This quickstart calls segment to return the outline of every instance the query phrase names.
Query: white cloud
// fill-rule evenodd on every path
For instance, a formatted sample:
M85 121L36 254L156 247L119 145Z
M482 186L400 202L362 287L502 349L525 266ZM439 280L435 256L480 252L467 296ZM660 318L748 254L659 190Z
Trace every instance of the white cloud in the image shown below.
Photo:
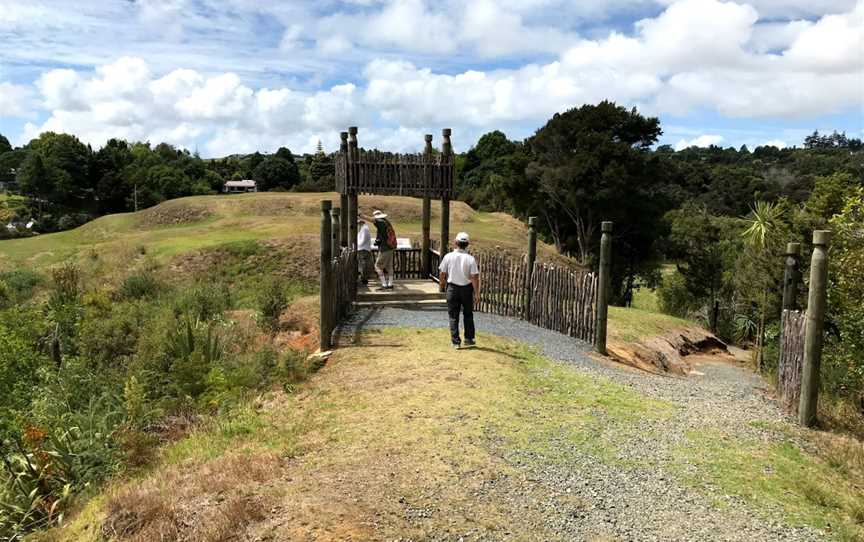
M786 142L782 140L777 139L773 139L768 141L767 141L762 145L767 146L773 146L781 149L786 147L788 146Z
M109 137L160 140L191 146L199 142L209 155L290 145L296 151L313 150L308 141L322 140L330 149L338 145L338 132L350 124L364 126L364 144L404 150L422 145L422 134L433 127L453 127L459 143L495 127L539 127L552 113L609 98L652 115L684 116L707 110L729 118L796 118L826 115L864 106L864 2L828 1L822 18L763 21L764 13L786 6L790 13L809 15L804 2L676 0L655 16L636 22L630 32L615 31L594 39L581 38L562 22L595 10L598 16L634 7L656 9L658 0L622 0L609 4L593 0L575 7L565 0L477 0L473 2L413 0L359 1L350 9L310 18L308 4L292 3L269 7L245 0L232 0L213 21L205 21L197 7L217 8L213 1L151 0L138 6L137 16L147 26L166 24L181 10L190 11L178 33L192 37L202 28L225 30L212 36L215 43L264 13L282 24L273 37L272 54L251 47L245 57L205 55L198 42L179 49L167 43L155 54L128 55L112 61L95 63L94 71L55 69L43 72L34 83L49 118L40 126L26 128L28 135L42 129L70 131L97 145ZM7 0L0 0L0 25L28 25ZM314 78L293 77L292 67L307 58L311 65L327 57L326 68L313 70ZM701 139L695 134L675 134L669 139L685 145ZM519 58L521 63L482 63L480 57ZM0 116L10 109L10 91L0 97ZM794 140L781 133L760 135L756 142L775 137ZM168 53L184 55L164 67ZM269 69L273 72L263 84L260 73ZM234 24L224 12L236 13ZM727 134L709 127L702 130Z
M29 86L17 85L7 82L0 81L0 117L27 117L32 115L32 92Z
M701 135L693 139L689 140L682 139L677 142L674 147L676 151L679 151L691 147L708 147L712 145L719 145L726 139L720 135L711 135L707 134L705 135Z
M190 148L203 138L208 156L248 150L272 150L287 144L298 153L315 149L307 141L320 139L332 143L349 123L363 118L353 84L336 85L329 89L311 93L284 88L255 90L245 84L236 74L226 73L208 77L194 70L178 69L160 77L154 75L143 59L124 57L113 63L101 66L89 77L70 70L53 70L40 77L37 85L44 103L51 111L50 117L41 125L28 124L24 131L24 138L31 138L44 131L72 132L91 144L100 145L112 137L159 142L163 141Z

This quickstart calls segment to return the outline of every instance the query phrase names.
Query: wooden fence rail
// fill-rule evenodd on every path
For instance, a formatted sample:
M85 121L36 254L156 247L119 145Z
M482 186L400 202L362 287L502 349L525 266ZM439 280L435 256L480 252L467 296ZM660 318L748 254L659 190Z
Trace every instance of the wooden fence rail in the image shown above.
M780 355L778 367L777 383L778 399L781 405L791 414L796 414L798 410L801 387L801 381L804 353L804 336L806 317L805 311L783 310L781 321L781 333Z
M357 279L357 256L356 251L350 248L342 248L341 253L331 260L331 274L332 286L326 299L328 304L327 310L331 316L330 320L334 329L322 330L322 334L332 334L333 330L347 317L351 310L356 292L355 288Z

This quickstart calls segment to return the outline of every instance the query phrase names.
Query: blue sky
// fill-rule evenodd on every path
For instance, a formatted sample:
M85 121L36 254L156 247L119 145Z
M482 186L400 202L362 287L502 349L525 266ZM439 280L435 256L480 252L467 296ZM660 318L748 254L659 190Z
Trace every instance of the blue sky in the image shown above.
M362 146L411 151L422 146L422 135L451 127L456 150L465 150L487 131L499 128L513 138L529 136L555 112L608 98L660 118L664 131L661 142L677 146L719 144L724 146L797 145L813 130L841 130L854 137L864 137L864 0L614 0L373 0L262 2L250 0L106 0L96 1L0 0L0 132L19 145L46 130L70 132L97 147L110 137L173 143L212 156L289 146L295 152L311 152L319 139L331 150L338 144L338 131L358 124Z

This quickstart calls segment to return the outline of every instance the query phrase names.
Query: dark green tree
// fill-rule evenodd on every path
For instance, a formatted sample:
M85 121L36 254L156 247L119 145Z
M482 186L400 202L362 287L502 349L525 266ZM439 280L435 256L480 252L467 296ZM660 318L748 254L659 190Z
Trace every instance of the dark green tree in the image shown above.
M264 159L257 165L252 173L252 178L259 184L259 190L265 191L280 187L285 189L289 189L296 185L300 180L299 171L295 163L273 156Z
M7 138L0 133L0 155L13 150L13 148Z
M641 116L634 108L630 110L607 101L594 105L587 105L556 115L526 143L530 151L531 161L526 169L527 176L538 187L532 193L534 209L541 215L547 232L555 241L560 250L574 250L582 263L590 263L597 250L600 221L611 220L616 223L616 274L613 278L613 290L621 294L626 280L629 285L642 266L657 258L653 240L662 232L662 216L672 206L661 190L658 165L649 161L649 149L662 132L657 118Z
M75 208L87 208L93 206L95 182L90 174L92 151L75 137L67 134L58 134L51 132L46 132L30 142L27 146L30 151L17 178L23 192L28 195L47 200L58 205ZM44 173L44 179L37 179L32 174L37 171ZM29 161L34 161L38 158L40 163L27 165Z
M677 272L682 276L684 286L691 299L700 306L707 306L709 327L716 334L720 301L724 292L729 289L729 283L736 256L740 249L741 243L738 233L740 227L738 219L711 215L705 207L693 204L687 204L683 208L670 211L665 217L669 224L669 235L665 253L667 257L676 261Z

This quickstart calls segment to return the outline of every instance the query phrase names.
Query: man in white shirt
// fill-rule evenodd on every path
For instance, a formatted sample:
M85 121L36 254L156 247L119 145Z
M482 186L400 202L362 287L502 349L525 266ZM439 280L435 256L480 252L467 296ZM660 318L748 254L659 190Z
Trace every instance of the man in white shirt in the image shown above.
M470 241L468 234L461 231L456 237L456 249L443 257L439 267L441 289L446 288L446 295L448 308L452 345L458 349L461 345L459 327L460 311L464 320L465 346L475 346L475 328L473 314L474 295L479 291L479 271L476 260L472 255L467 252Z
M358 220L357 249L358 263L360 278L360 283L364 285L368 285L370 271L372 267L372 255L371 251L372 247L371 234L367 224L362 218Z

